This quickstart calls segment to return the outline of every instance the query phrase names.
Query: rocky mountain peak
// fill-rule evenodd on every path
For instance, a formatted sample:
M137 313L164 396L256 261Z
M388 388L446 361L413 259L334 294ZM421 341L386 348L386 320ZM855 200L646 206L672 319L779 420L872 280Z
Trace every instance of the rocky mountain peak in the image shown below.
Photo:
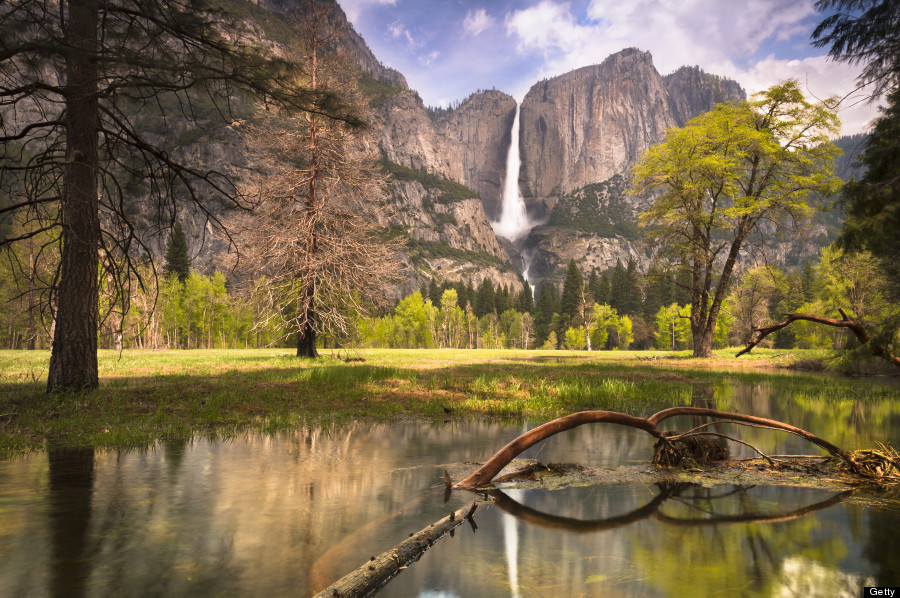
M672 110L678 126L683 126L689 120L700 114L710 110L718 103L729 101L739 101L746 98L746 92L736 81L705 72L697 66L685 66L664 77L664 83L669 94Z
M537 216L546 215L560 195L588 184L603 181L630 168L645 149L662 139L666 130L676 125L665 84L653 65L650 53L631 48L614 54L599 64L584 67L538 83L528 91L521 108L521 154L522 158L521 187L531 210Z

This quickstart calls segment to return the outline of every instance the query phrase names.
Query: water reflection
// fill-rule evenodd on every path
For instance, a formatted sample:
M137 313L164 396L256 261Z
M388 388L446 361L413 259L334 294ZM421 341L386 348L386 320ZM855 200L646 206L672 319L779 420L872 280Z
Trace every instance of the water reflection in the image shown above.
M275 437L247 435L224 442L164 442L150 450L113 453L56 449L0 464L0 596L255 596L310 595L364 562L471 500L471 494L456 491L445 499L443 470L466 461L483 460L522 431L523 423L455 422L434 425L408 422L300 430ZM384 588L383 596L403 596L670 595L767 595L811 587L857 588L867 580L889 585L898 579L898 511L880 511L815 490L789 488L717 489L647 487L636 483L549 491L507 490L494 507L477 511L478 533L461 526L453 538L446 538ZM785 392L776 383L694 385L690 403L786 420L851 449L885 440L899 444L898 405L892 401L818 400ZM525 457L605 468L648 461L652 440L639 430L599 424L569 431L530 449ZM745 427L741 436L769 453L810 452L810 446L792 436ZM748 521L747 515L777 517L778 521ZM562 525L578 521L579 531Z
M86 586L89 576L88 531L91 518L92 504L94 449L62 448L51 446L48 451L49 474L48 503L52 550L50 592L52 596L62 598L79 598L87 595Z
M594 520L585 520L545 513L522 504L510 495L513 491L494 490L489 492L494 504L509 515L540 527L582 533L591 533L610 530L629 525L641 520L651 518L666 524L687 527L742 523L779 523L800 518L837 504L852 494L853 490L843 491L823 500L790 511L767 513L748 511L745 501L741 500L739 513L717 513L714 505L736 495L744 499L753 487L737 486L725 492L711 490L692 483L676 483L662 482L655 485L660 491L646 504L628 513ZM659 511L665 502L679 499L699 512L703 516L681 517L667 514Z

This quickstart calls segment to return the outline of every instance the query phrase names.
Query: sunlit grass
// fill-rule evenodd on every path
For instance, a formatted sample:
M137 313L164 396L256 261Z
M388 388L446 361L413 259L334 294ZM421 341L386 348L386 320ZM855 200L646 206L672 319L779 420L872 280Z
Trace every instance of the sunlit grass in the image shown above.
M222 438L249 431L269 434L301 426L344 422L358 417L388 422L400 418L439 420L450 418L552 418L579 410L602 409L645 415L666 407L696 401L698 389L716 387L716 395L727 401L730 380L789 389L794 401L896 400L900 395L898 385L772 369L787 362L784 352L756 350L751 359L734 359L732 350L707 360L690 360L688 352L600 352L481 350L370 350L349 353L366 361L345 363L328 355L316 360L298 360L290 350L201 350L195 351L100 351L100 388L91 392L45 395L48 351L0 351L0 456L38 449L49 443L91 445L97 447L142 447L162 439L188 437L201 434ZM794 351L795 358L810 359L808 354Z

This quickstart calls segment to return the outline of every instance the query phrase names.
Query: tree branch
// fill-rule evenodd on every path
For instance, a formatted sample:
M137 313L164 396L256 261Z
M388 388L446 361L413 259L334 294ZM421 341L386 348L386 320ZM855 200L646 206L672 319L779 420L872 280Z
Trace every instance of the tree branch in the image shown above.
M862 345L868 344L872 354L886 360L900 369L900 357L893 354L880 345L872 343L869 335L863 326L854 320L850 319L842 309L837 309L843 318L839 320L814 314L792 313L786 314L786 320L769 326L754 328L754 336L748 341L747 346L736 354L736 358L749 352L761 342L768 335L784 328L796 321L807 321L833 327L850 329Z

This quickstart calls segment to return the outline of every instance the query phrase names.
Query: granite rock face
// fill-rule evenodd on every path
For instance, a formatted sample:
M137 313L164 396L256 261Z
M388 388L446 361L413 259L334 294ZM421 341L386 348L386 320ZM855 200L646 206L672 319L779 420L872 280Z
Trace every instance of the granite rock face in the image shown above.
M703 113L713 109L717 103L739 101L746 98L746 93L736 81L704 72L698 66L690 67L685 66L679 69L663 78L669 97L671 107L677 126L681 127L689 120Z
M666 130L676 125L665 84L653 65L651 54L634 49L627 49L611 56L598 65L588 66L536 84L528 92L521 106L521 161L520 186L530 211L539 217L547 214L561 195L588 184L606 180L631 168L644 150L662 139Z
M519 186L533 221L539 222L523 247L497 238L489 222L499 219L505 171L516 104L512 97L496 90L475 92L454 109L435 118L399 72L381 64L347 20L338 3L327 0L329 22L348 31L340 46L372 88L370 140L365 150L406 171L389 186L390 216L372 215L403 234L411 244L406 258L412 267L406 291L430 278L471 280L476 284L485 277L518 290L522 286L515 270L522 268L521 250L535 256L531 272L536 280L559 280L569 259L575 258L585 272L633 258L643 269L652 255L638 244L634 231L623 231L622 224L630 221L632 226L641 207L623 191L628 172L646 149L662 140L667 129L678 126L721 101L743 99L744 93L735 82L701 72L698 67L684 67L663 78L656 70L649 53L629 48L592 65L534 84L521 105ZM227 132L219 139L202 139L179 148L200 163L242 163L240 136ZM263 18L282 27L307 5L299 0L253 0L258 7L272 12ZM199 248L208 232L205 220L188 211L184 223L192 248L197 254L220 253ZM466 186L472 191L447 193L445 181ZM165 238L157 239L153 249L163 250ZM601 199L596 189L605 183L608 187Z
M539 221L526 243L536 253L531 273L534 278L560 282L569 259L574 258L586 274L593 268L604 269L633 258L641 269L647 268L654 251L640 245L632 228L643 205L627 193L628 171L639 161L643 152L664 139L665 132L714 107L717 102L743 100L746 94L736 82L708 74L695 67L684 67L663 78L655 69L650 53L630 48L608 57L601 64L585 67L533 85L521 106L521 162L520 185L531 215ZM609 186L614 192L606 192L602 200L595 196L598 186Z
M501 211L502 188L506 166L506 158L510 142L516 103L512 97L499 91L482 91L474 94L456 109L438 121L436 125L438 133L443 139L449 153L453 147L458 150L452 153L460 162L460 181L477 192L481 198L485 213L492 220L498 219Z

